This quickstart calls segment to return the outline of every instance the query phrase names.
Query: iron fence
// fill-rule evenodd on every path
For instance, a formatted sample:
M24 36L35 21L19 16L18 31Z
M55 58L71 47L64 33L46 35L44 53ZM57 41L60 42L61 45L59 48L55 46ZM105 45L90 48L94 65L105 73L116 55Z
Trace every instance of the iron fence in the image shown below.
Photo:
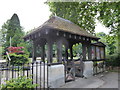
M49 88L48 85L48 64L43 62L35 62L33 63L29 63L21 65L7 65L7 64L0 67L0 84L6 84L5 80L6 82L6 80L10 80L14 78L17 78L21 76L26 76L27 78L31 78L32 80L32 84L36 84L39 85L34 88L38 88L42 89L45 88Z
M36 84L39 85L34 88L38 89L37 88L43 89L47 88L47 89L51 88L49 86L49 79L51 78L48 78L49 74L48 67L51 65L57 65L60 63L50 64L43 62L40 61L40 62L29 63L21 65L9 65L5 64L5 63L0 66L0 84L6 84L5 80L10 80L14 78L18 78L20 76L25 76L32 79L32 84ZM79 71L79 68L77 67L81 65L76 66L78 65L77 64L73 65L75 64L71 64L71 67L70 65L66 65L66 63L64 63L65 69L65 81L70 80L75 80L75 78L77 74L77 70L74 69L78 69ZM94 63L96 62L96 64L94 64L93 68L93 74L95 75L101 72L105 71L105 61L102 61L99 63L96 61L94 61ZM81 70L78 72L80 75Z

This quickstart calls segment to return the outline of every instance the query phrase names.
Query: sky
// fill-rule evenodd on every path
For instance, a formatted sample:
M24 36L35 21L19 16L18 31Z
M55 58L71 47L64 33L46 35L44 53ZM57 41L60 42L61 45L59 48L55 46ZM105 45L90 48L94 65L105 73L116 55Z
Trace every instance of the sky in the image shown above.
M26 32L41 25L46 21L48 20L51 13L49 10L49 9L48 5L44 4L45 1L48 1L46 0L0 0L0 29L1 27L7 20L11 18L14 13L16 13L18 16L20 20L21 25L24 29ZM100 22L96 20L97 21L97 25L95 29L96 32L105 32L107 35L109 31L109 29L105 28Z

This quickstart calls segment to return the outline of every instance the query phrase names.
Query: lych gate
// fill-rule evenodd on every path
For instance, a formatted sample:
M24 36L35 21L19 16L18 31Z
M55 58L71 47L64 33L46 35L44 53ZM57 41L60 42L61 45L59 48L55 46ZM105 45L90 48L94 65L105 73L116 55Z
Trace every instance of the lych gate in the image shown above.
M82 51L82 57L81 59L86 62L93 61L91 62L100 61L104 61L105 59L105 45L102 43L97 41L100 39L98 38L97 37L92 35L86 31L82 29L77 25L73 23L68 20L66 20L62 18L55 16L51 18L42 25L34 30L34 31L24 37L25 40L32 40L33 42L33 53L32 58L33 56L33 61L36 61L37 54L36 53L39 46L39 50L41 50L40 56L42 61L52 65L59 64L64 64L65 68L65 72L66 82L69 77L70 73L71 75L71 77L74 81L77 69L79 71L77 67L76 69L77 65L79 68L80 59L76 59L76 61L73 57L73 45L81 43L82 47L81 49ZM54 53L54 47L56 51ZM64 55L63 52L63 47L64 49ZM98 70L97 68L96 66L96 70ZM96 43L91 43L94 42ZM55 58L56 56L56 60ZM88 65L87 63L86 65Z

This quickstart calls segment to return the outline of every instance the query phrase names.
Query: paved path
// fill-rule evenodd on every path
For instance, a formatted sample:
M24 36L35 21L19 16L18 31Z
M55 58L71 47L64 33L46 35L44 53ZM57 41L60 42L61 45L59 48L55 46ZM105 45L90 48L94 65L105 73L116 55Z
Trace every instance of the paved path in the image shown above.
M118 73L116 72L108 72L110 73L105 73L103 77L100 77L100 80L101 78L104 82L104 84L98 88L118 88Z
M103 85L104 83L104 81L97 78L98 77L93 76L86 79L84 78L75 79L77 80L70 82L67 83L63 86L60 88L98 88L98 87Z
M106 73L99 74L95 76L93 76L89 78L85 79L86 78L81 78L77 79L74 81L66 83L65 85L60 88L118 88L118 73L116 72L104 72Z

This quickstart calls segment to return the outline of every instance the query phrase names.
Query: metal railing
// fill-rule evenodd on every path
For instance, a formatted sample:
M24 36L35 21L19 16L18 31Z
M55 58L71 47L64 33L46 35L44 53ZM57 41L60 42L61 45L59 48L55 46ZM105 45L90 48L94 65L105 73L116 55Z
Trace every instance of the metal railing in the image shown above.
M14 78L17 78L21 76L25 76L32 79L32 84L36 84L39 85L35 87L38 88L42 88L40 89L44 88L48 88L48 64L43 62L36 62L34 63L29 63L21 65L8 65L0 67L0 84L6 84L5 80L6 82L6 80L10 80Z

